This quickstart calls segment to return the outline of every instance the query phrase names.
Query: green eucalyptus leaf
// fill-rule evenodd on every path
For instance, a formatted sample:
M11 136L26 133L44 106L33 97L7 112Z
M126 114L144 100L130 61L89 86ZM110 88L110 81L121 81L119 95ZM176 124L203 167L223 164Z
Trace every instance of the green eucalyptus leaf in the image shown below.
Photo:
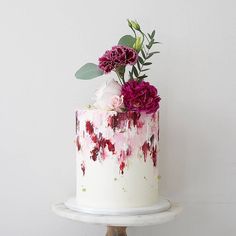
M155 34L155 30L154 29L151 35L151 38L154 38Z
M154 54L150 53L149 54L147 57L147 59L151 58L153 55Z
M138 70L141 71L141 68L139 60L137 62Z
M141 64L144 64L144 61L139 55L138 60Z
M159 51L155 51L150 53L155 54L160 53L160 51Z
M144 65L145 66L153 64L150 62L145 62Z
M131 71L129 71L130 78L133 79L133 75Z
M135 45L136 40L133 36L129 35L126 35L124 36L119 40L118 45L127 46L131 48L133 48L134 43Z
M143 69L142 72L144 72L150 70L149 68L147 69Z
M138 77L139 74L138 71L134 65L133 67L133 71L135 76Z
M148 77L148 76L144 74L144 75L137 77L142 80L147 77Z
M153 47L154 41L154 39L152 39L149 43L150 48L152 45Z
M161 53L158 51L153 52L149 53L149 54L146 59L148 59L154 55L154 54Z
M83 66L76 72L75 77L78 79L87 80L95 78L100 76L104 74L105 73L101 70L99 68L96 64L92 63L88 63Z
M143 49L142 48L141 53L144 59L146 59L146 55Z

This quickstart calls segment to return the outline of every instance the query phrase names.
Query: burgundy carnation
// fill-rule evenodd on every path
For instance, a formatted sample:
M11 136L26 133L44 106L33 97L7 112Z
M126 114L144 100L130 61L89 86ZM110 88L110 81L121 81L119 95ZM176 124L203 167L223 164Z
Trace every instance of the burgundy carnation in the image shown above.
M133 49L125 46L115 46L110 50L106 51L104 55L103 56L99 58L99 68L105 72L106 73L108 73L117 68L121 66L125 66L129 64L129 65L133 65L137 62L138 56L137 52Z
M144 111L148 114L153 113L158 110L159 106L160 98L158 94L157 90L154 86L149 84L149 82L144 82L146 81L139 82L135 80L130 80L122 86L122 92L124 104L126 108L130 111L135 111L140 112Z

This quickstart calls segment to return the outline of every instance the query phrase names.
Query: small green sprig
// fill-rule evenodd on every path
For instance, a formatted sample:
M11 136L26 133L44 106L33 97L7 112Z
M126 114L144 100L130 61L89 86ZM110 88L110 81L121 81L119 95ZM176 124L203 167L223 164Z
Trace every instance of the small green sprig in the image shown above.
M138 81L142 81L143 79L147 77L147 76L144 72L148 71L149 70L148 66L152 64L149 60L153 55L159 53L159 51L151 51L153 45L160 43L156 41L155 40L155 30L152 31L152 33L146 35L142 30L140 26L137 21L128 20L128 24L132 31L134 32L135 40L133 47L139 54L137 64L132 66L131 72L130 70L129 72L130 78L133 79L137 79ZM137 35L141 33L141 37Z

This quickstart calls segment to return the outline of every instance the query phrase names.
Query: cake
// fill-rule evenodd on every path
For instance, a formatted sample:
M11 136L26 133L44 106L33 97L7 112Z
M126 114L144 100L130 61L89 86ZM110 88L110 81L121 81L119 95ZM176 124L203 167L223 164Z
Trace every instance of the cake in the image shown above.
M155 206L159 202L158 189L158 165L159 143L159 105L160 99L157 88L153 85L146 81L148 75L146 74L151 64L150 58L159 51L152 51L154 45L159 43L155 41L155 29L149 34L144 33L139 24L135 21L128 20L128 24L135 36L128 35L122 36L117 45L106 51L98 60L98 64L91 63L87 63L78 70L75 75L77 79L88 80L98 77L101 82L103 81L101 88L97 89L95 93L95 102L86 109L80 109L76 110L76 136L75 140L76 148L76 170L77 174L76 187L76 196L74 200L67 205L73 205L73 209L105 209L117 212L122 209L138 209Z
M76 200L80 206L85 207L113 209L120 208L130 208L150 206L156 204L158 200L158 137L158 111L152 114L148 114L130 111L121 113L114 111L93 110L76 110L76 147L77 179Z

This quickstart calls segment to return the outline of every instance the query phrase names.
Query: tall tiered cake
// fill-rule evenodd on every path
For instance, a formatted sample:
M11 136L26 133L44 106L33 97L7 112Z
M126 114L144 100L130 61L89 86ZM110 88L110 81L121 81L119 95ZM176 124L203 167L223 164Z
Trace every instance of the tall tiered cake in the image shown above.
M158 179L159 127L159 105L160 99L156 87L145 81L147 75L145 74L151 64L150 59L158 51L153 51L152 47L157 43L154 38L155 36L155 30L149 34L145 34L142 30L139 24L135 21L128 20L128 24L135 36L127 35L123 36L115 46L108 50L98 59L98 65L92 63L88 63L81 67L75 74L78 79L86 80L98 77L106 83L96 91L95 103L87 109L76 110L76 150L77 176L76 205L84 209L135 209L156 205L158 201ZM106 74L110 74L112 71L113 75L108 79Z

